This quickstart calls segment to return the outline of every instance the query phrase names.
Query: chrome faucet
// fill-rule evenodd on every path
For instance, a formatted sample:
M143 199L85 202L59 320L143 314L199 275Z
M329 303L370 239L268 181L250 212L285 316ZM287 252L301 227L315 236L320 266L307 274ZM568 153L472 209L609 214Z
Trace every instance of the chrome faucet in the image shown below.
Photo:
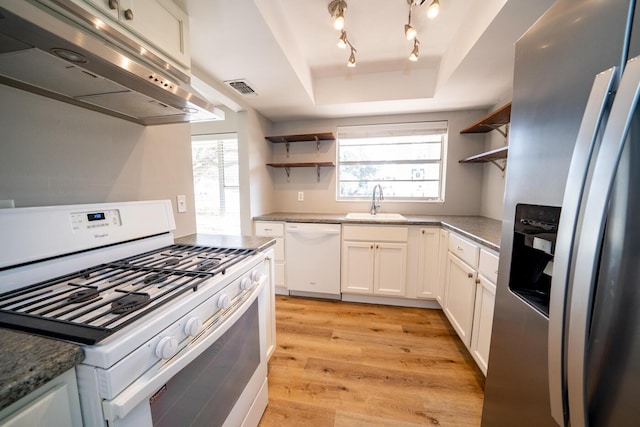
M384 199L383 192L382 188L380 184L376 184L374 187L373 191L372 202L370 211L371 215L376 215L377 211L380 207L380 201ZM379 189L379 195L378 200L376 203L376 189Z

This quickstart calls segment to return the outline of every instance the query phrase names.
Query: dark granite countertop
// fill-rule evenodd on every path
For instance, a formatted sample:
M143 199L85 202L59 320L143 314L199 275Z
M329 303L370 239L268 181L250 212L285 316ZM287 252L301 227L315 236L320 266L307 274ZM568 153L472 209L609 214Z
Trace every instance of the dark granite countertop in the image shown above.
M275 240L270 237L242 236L233 236L219 235L198 233L181 237L174 240L176 244L182 244L202 246L231 248L254 249L261 251L266 249L275 244Z
M84 355L80 346L67 342L0 328L0 409L4 408L35 390L73 367L84 359Z
M346 214L332 213L327 214L275 212L254 217L253 219L259 221L275 221L298 222L357 224L371 223L381 225L408 225L431 226L441 226L460 234L495 251L500 251L501 227L501 221L480 216L435 216L402 214L407 220L377 220L373 223L369 220L355 220L346 218Z

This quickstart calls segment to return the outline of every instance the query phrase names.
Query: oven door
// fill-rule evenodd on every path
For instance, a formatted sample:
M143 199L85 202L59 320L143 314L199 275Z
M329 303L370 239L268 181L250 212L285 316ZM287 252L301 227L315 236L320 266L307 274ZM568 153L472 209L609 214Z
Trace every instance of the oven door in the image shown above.
M265 286L266 276L262 277L250 293L246 295L223 320L206 329L187 346L161 366L143 375L112 400L103 401L103 413L110 426L176 426L180 425L207 426L242 426L248 416L258 420L265 408L267 399L266 378L267 374L266 355L266 305L269 301L267 295L269 287Z

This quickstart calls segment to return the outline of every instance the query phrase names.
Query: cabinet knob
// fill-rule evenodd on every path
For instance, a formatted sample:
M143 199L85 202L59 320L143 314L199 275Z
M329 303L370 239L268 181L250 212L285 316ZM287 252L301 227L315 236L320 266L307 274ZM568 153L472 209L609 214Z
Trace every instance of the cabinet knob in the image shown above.
M376 249L379 249L379 245L376 245Z
M132 20L134 19L134 15L132 10L130 9L126 9L124 12L124 16L126 20Z
M422 230L421 233L424 234L425 234L425 230Z
M468 278L472 278L473 277L473 273L468 273Z
M475 282L476 284L480 284L480 279L476 279Z
M109 0L108 3L108 7L112 10L113 10L117 9L118 5L118 0Z
M373 249L375 247L372 245L371 244L370 249Z

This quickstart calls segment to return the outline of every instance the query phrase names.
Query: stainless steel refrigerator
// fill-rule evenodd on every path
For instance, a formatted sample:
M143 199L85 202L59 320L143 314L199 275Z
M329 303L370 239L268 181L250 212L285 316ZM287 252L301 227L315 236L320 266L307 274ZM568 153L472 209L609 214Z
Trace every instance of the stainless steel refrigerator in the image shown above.
M482 426L640 426L640 233L640 115L637 111L640 76L640 56L640 9L634 16L635 0L558 0L517 43L509 153L497 291Z

